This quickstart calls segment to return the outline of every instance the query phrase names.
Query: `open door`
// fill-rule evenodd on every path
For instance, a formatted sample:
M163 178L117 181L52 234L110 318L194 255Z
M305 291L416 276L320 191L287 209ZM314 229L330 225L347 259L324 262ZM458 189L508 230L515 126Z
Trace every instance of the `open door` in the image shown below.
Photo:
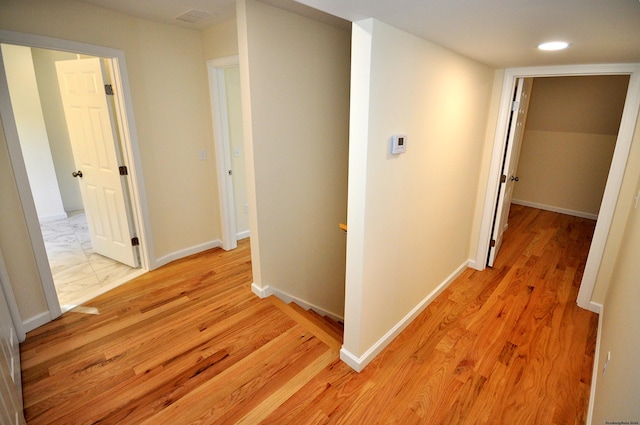
M105 86L101 57L56 62L56 66L59 84L76 170L69 170L79 181L93 249L97 253L135 268L139 265L125 192L125 181L121 174L126 174L126 168L120 168L121 158L112 111L107 98L110 86Z
M518 180L516 173L527 114L533 79L517 78L508 130L505 154L502 166L502 172L495 212L487 265L492 268L502 242L504 232L508 225L508 217L515 184Z

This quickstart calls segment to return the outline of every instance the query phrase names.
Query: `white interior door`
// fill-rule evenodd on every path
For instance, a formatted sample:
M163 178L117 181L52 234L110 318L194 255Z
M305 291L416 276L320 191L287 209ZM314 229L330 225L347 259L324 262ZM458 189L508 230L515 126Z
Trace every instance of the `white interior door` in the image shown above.
M518 180L516 173L527 114L533 79L518 78L517 80L507 138L507 142L502 170L501 182L498 192L498 196L489 253L487 266L492 267L502 243L504 232L508 226L508 218L514 187Z
M133 231L125 195L125 182L119 171L120 153L112 112L105 89L102 59L97 58L56 62L59 84L75 163L77 170L73 170L79 181L93 248L97 253L133 267L138 267L138 256L132 242Z

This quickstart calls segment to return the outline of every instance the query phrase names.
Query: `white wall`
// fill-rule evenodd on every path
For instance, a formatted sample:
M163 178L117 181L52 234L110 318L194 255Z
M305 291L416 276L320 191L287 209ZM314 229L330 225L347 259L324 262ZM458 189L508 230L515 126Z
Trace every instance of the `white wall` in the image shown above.
M238 20L244 132L248 182L248 193L251 211L251 238L255 285L260 291L271 290L286 294L336 316L343 316L345 256L345 236L337 226L346 216L347 166L349 113L349 32L252 0L238 2Z
M237 20L233 19L221 23L210 28L203 30L201 34L204 55L206 60L234 56L238 55L238 39Z
M13 110L23 155L35 205L39 220L45 221L67 218L63 205L57 180L40 100L34 66L30 48L26 47L2 44L2 52Z
M401 324L404 318L454 272L467 264L478 182L494 76L492 69L375 20L366 20L354 23L352 50L351 120L350 141L347 268L344 351L362 363L370 360L369 354L390 341L385 335ZM408 138L407 152L399 156L389 154L389 137L403 132Z

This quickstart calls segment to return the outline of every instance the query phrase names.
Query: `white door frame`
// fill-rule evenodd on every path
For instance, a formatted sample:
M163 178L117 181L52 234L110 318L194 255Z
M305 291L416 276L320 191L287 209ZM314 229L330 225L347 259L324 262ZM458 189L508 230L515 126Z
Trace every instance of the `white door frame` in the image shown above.
M600 209L578 296L577 303L580 307L599 313L599 305L591 301L593 291L600 266L619 194L634 133L640 105L640 64L608 64L606 65L581 65L525 68L514 68L505 70L496 131L487 184L483 213L475 263L481 270L485 269L491 234L491 221L494 214L497 190L500 179L500 167L504 152L506 131L514 86L517 77L578 76L601 75L629 75L630 79L614 153Z
M231 174L232 166L226 95L226 88L224 76L224 69L239 66L239 56L232 56L207 61L214 135L220 211L222 234L222 247L225 251L237 248L237 236L233 182Z
M128 183L133 219L140 245L140 255L141 269L147 271L150 266L150 258L154 258L147 202L141 170L141 163L124 52L121 50L72 41L2 30L0 30L0 43L63 51L111 59L113 84L115 88L116 119L118 120L124 160L129 176ZM60 316L61 310L57 296L27 176L8 90L3 61L0 54L0 114L3 123L9 154L13 168L19 195L22 205L29 235L49 311L49 317L40 317L39 323L30 323L30 330Z

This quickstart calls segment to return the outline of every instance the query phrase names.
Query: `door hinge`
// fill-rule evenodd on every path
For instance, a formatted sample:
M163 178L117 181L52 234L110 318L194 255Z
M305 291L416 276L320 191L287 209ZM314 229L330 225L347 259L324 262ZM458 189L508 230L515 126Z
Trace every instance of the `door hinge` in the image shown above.
M502 175L501 178L501 183L505 183L506 181L506 175Z
M128 170L126 166L119 166L119 173L121 176L126 175L128 175Z
M133 237L131 240L132 247L133 246L139 246L140 244L138 237Z
M495 247L496 245L496 241L495 239L491 239L490 244L491 247Z
M518 111L520 102L518 101L513 101L512 108L512 112Z
M105 84L104 87L105 87L105 91L106 95L114 95L114 93L113 86L110 84Z

